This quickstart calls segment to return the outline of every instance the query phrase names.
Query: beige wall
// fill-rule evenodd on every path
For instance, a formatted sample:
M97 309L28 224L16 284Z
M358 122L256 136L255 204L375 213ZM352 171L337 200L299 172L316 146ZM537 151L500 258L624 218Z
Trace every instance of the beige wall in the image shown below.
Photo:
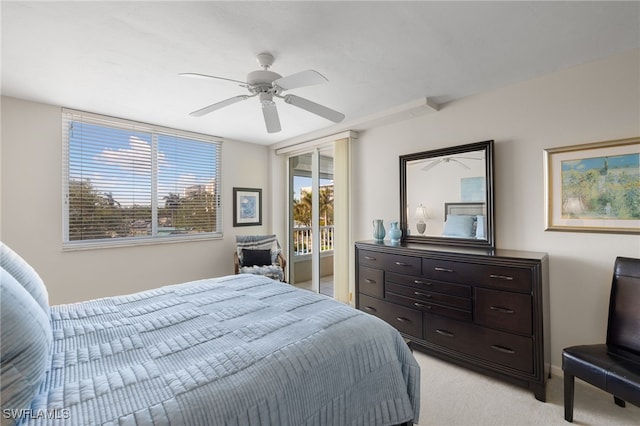
M110 295L127 293L169 284L233 273L233 255L236 234L264 233L269 231L271 209L269 149L259 145L230 141L223 142L223 167L222 171L224 239L66 252L62 252L62 148L61 107L2 97L1 197L0 232L2 240L19 253L37 269L47 285L51 304L73 302ZM232 190L234 186L263 188L263 226L232 228Z
M547 252L550 258L551 340L552 364L560 368L562 348L574 344L604 341L608 306L608 296L614 259L618 255L640 257L640 235L555 232L544 231L544 192L543 149L548 148L640 136L640 51L636 50L606 60L588 64L450 103L439 111L406 121L362 132L353 147L353 213L354 235L356 239L370 239L372 234L371 223L373 218L383 218L386 225L399 218L399 155L448 146L495 139L496 246L500 248Z

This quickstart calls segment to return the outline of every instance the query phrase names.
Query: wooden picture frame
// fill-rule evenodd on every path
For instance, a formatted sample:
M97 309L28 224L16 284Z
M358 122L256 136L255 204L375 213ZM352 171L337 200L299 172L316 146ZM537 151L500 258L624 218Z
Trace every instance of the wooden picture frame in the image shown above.
M545 179L545 195L546 231L566 231L640 234L640 138L625 139L548 149L544 151Z
M233 227L248 226L257 226L262 225L262 189L258 188L241 188L233 187Z

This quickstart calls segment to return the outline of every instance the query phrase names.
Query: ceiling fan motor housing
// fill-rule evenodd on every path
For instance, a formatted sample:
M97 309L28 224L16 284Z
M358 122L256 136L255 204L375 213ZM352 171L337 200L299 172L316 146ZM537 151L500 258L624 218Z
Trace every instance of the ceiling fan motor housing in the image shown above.
M280 74L271 71L265 70L256 70L248 74L246 80L249 86L248 89L253 93L267 92L273 90L274 86L273 87L272 82L282 77Z

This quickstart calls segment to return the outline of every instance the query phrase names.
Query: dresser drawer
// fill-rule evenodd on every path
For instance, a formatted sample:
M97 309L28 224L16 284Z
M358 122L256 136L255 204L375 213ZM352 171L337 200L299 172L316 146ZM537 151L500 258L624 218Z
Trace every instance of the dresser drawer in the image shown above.
M380 269L377 269L364 266L360 266L359 271L359 279L358 277L359 291L362 293L380 298L384 298L384 271Z
M419 301L436 303L470 311L472 307L472 300L469 298L458 297L443 293L434 292L429 290L402 285L391 282L387 282L385 286L386 288L385 293L387 297L390 292L415 299Z
M359 309L376 316L384 320L393 326L401 332L411 335L418 338L422 338L423 334L422 329L423 325L422 320L422 311L406 307L376 299L360 293L359 298Z
M453 320L429 314L424 314L424 323L425 340L444 347L465 353L478 358L529 373L533 373L533 339L489 329L468 323Z
M398 272L414 275L420 275L421 271L421 259L418 257L381 253L372 251L363 250L359 252L359 263L362 265Z
M475 322L481 325L526 334L532 334L532 298L530 295L478 288L475 288Z
M461 283L465 282L466 278L469 274L465 271L471 267L470 264L452 261L442 260L427 258L422 258L422 274L426 277L432 279L444 281L449 281Z
M429 278L447 281L451 281L468 284L481 285L493 288L524 292L531 292L532 286L532 277L531 270L527 268L519 268L489 265L484 265L452 261L422 258L422 274Z
M486 286L491 288L525 292L530 293L532 289L532 271L528 268L518 268L501 266L485 265L474 265L472 275L467 278L475 284Z
M385 278L387 282L392 282L412 286L419 289L423 289L435 292L448 294L454 296L470 298L472 293L471 286L438 281L422 277L411 276L394 273L388 273Z
M365 250L359 250L358 261L360 265L365 265L370 266L376 268L383 268L383 264L382 259L387 255L383 253Z
M409 298L393 292L387 292L385 300L408 307L421 310L421 311L456 319L463 321L472 321L472 312L469 310L452 307L426 301Z

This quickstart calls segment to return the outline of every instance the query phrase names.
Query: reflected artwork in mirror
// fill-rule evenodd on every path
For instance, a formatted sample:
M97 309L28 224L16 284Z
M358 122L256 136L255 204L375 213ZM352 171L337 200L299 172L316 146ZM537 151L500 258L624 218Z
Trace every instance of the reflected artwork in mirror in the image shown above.
M402 241L424 243L494 248L493 164L493 140L486 141L400 156L400 190L401 228L404 236Z

